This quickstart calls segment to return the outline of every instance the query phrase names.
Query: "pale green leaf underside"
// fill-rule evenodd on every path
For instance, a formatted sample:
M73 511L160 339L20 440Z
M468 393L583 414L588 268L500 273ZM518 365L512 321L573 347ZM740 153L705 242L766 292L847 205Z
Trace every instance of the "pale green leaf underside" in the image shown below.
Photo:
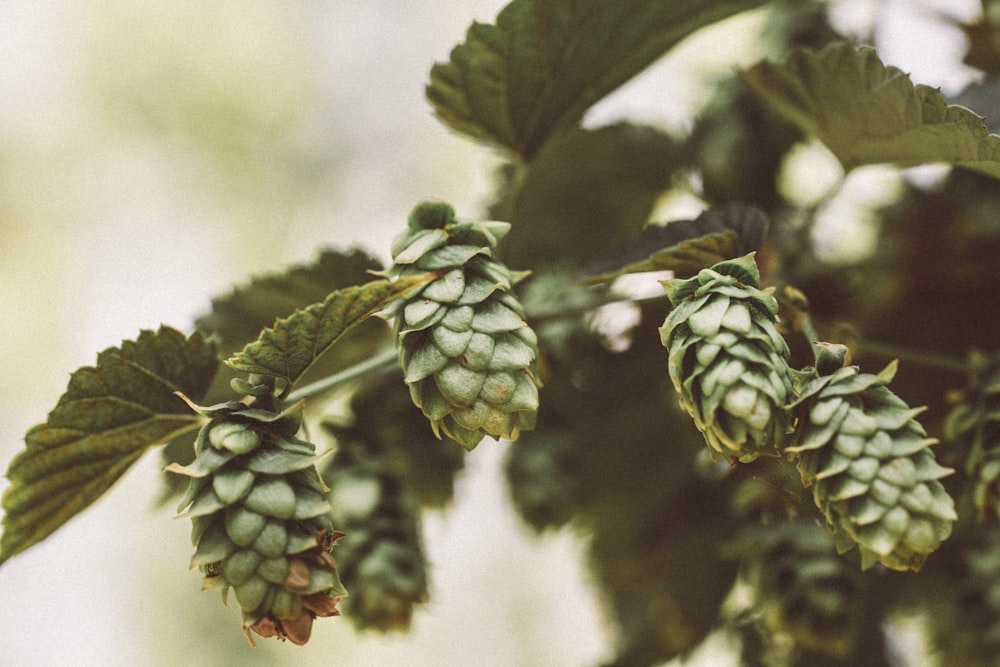
M1000 137L990 134L982 118L966 108L949 104L938 90L924 85L914 85L906 74L894 67L883 65L874 49L837 42L820 52L802 48L793 51L786 63L761 62L743 74L745 79L769 105L807 132L816 136L834 153L846 169L868 164L890 163L905 167L935 162L943 162L1000 178Z
M455 130L508 148L529 159L551 134L576 124L590 106L623 84L695 30L764 3L760 0L705 0L698 2L651 0L568 0L556 3L546 0L513 0L499 14L494 24L473 23L464 42L453 49L449 62L434 65L426 95L440 118Z
M168 326L156 332L144 330L136 341L127 341L119 348L110 348L99 354L96 366L82 368L72 374L68 388L44 423L33 428L25 435L26 447L11 462L7 474L11 484L3 494L4 528L0 543L0 563L40 541L103 494L149 447L165 443L183 433L197 428L202 421L174 393L179 391L199 401L218 367L215 348L197 334L189 338Z
M288 317L277 320L273 326L262 331L258 339L225 362L236 370L282 379L289 385L294 384L318 358L355 325L384 309L392 302L433 279L436 274L424 274L392 281L380 280L331 292L324 300L297 311Z

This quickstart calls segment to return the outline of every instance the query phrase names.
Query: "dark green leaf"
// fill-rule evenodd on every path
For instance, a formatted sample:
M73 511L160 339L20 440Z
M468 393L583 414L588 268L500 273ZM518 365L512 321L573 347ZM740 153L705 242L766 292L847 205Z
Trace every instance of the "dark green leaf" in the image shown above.
M401 278L393 282L381 280L332 292L322 301L297 311L288 317L277 320L273 326L263 331L257 340L226 361L228 366L241 371L283 379L290 385L294 384L318 358L343 336L350 328L387 307L391 303L434 278L436 274L422 274L413 277Z
M586 285L606 282L626 273L671 270L678 278L691 276L721 261L742 256L761 247L769 224L765 214L757 208L737 205L707 210L694 220L673 221L661 226L648 226L637 238L620 248L608 259L589 268L595 274L583 281Z
M759 63L745 73L746 80L771 106L805 131L818 137L838 158L846 169L868 164L893 163L903 167L935 162L943 162L1000 178L1000 137L990 134L982 118L965 108L948 104L938 89L922 85L914 85L906 74L894 67L884 65L874 50L841 42L832 45L819 52L807 49L796 49L784 64Z
M136 341L125 341L120 348L110 348L99 354L96 367L83 367L72 375L68 388L44 423L31 429L26 436L26 447L12 460L7 473L12 485L3 494L4 530L0 543L0 563L40 541L103 494L148 448L200 427L201 421L174 392L181 392L195 400L201 399L218 367L215 347L198 334L189 338L165 325L158 332L143 331Z
M574 126L589 107L628 80L695 30L764 3L760 0L705 0L701 2L664 2L660 0L569 0L562 2L539 0L514 0L501 11L494 24L473 23L464 42L453 49L449 62L435 64L426 93L440 118L454 129L510 149L530 159L554 132Z
M347 252L324 250L313 264L292 267L283 273L256 277L247 286L235 289L232 293L212 300L212 312L197 319L199 329L212 332L221 339L220 348L226 352L235 352L258 337L262 329L270 325L278 318L306 305L322 300L333 290L363 283L371 280L371 272L384 268L378 260L361 250L355 249Z
M649 127L620 124L593 130L574 129L548 142L533 162L512 178L516 188L491 214L500 219L510 220L514 223L502 247L505 261L514 266L540 266L551 263L582 262L595 259L640 232L657 200L670 185L672 176L681 160L678 146L670 137Z

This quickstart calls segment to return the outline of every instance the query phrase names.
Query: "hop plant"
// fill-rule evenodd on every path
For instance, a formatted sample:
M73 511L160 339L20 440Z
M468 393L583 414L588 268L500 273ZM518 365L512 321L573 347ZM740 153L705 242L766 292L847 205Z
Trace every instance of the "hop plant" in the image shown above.
M977 377L959 403L951 410L944 423L943 430L944 436L948 441L963 444L968 452L965 466L972 483L973 499L982 518L1000 516L1000 366L996 362L990 363L984 359L976 359Z
M915 418L924 408L912 409L887 387L897 370L895 361L877 375L860 373L858 366L842 366L847 352L844 346L819 343L817 347L817 364L811 380L806 380L789 408L797 420L795 444L785 450L795 458L804 484L812 487L815 504L821 509L842 553L857 544L860 548L863 569L879 562L894 570L919 569L927 557L951 534L952 522L957 519L953 501L939 480L954 471L937 464L929 445L935 444Z
M680 395L680 405L691 415L713 452L748 463L761 455L777 456L791 421L782 408L791 395L791 380L787 363L789 352L787 344L775 327L778 305L770 290L759 289L759 273L752 253L739 259L721 262L691 278L666 281L664 285L674 307L660 329L662 345L668 349L670 378Z
M251 630L264 638L275 637L301 645L309 640L314 618L339 615L338 600L348 594L341 584L331 550L342 534L334 529L326 490L315 468L315 446L295 437L302 423L302 403L280 412L276 410L269 386L257 385L250 389L257 395L246 402L232 402L205 408L191 405L198 413L211 418L195 438L196 459L186 467L174 463L166 469L192 478L179 510L193 521L192 540L197 548L190 564L204 572L204 589L221 589L225 603L231 587L242 610L243 632L254 646Z
M417 206L409 217L408 229L392 245L394 264L390 271L395 277L437 272L441 275L397 306L395 326L400 362L414 403L421 408L437 435L444 434L471 450L487 435L499 438L516 439L521 430L534 428L538 399L537 383L531 367L537 356L537 337L524 320L524 311L511 287L526 274L514 273L493 257L493 251L510 226L502 222L470 222L455 220L454 210L447 204L425 203Z

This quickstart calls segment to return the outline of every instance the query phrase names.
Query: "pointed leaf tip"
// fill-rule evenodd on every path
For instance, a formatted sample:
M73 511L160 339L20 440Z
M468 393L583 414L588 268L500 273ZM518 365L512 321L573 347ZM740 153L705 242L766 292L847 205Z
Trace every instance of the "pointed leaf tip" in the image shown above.
M384 309L392 303L435 278L436 274L428 273L392 281L380 280L331 292L323 301L297 311L288 317L277 320L273 326L265 329L257 340L226 361L227 365L237 370L281 379L292 385L312 366L315 361L355 325Z

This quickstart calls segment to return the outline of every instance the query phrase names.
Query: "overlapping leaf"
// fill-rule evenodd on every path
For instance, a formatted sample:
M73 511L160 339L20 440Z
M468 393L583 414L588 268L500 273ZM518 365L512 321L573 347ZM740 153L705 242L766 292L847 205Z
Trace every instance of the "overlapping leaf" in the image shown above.
M235 352L258 337L262 329L272 324L275 320L304 306L322 300L332 291L371 280L371 272L384 268L378 260L359 249L344 251L330 249L322 252L313 263L292 267L280 273L255 277L248 285L234 289L230 294L212 299L212 312L200 317L197 322L199 329L213 332L220 340L220 348L224 353Z
M236 370L282 379L290 385L295 383L317 359L355 325L382 310L391 303L434 278L436 274L423 274L393 281L380 280L331 292L324 300L297 311L288 317L277 320L273 326L264 330L257 339L225 362Z
M939 90L923 85L914 85L906 74L894 67L884 65L873 49L839 42L819 52L798 48L783 65L763 61L744 73L746 80L771 106L805 131L817 136L838 158L846 169L868 164L891 163L901 166L912 166L934 162L944 162L1000 178L1000 136L990 134L982 118L964 107L949 105Z
M569 0L558 2L543 0L514 0L501 11L494 24L473 23L464 42L453 49L449 62L435 64L426 93L440 118L457 131L506 147L529 160L549 136L578 122L588 108L643 69L695 30L744 10L763 4L762 0L704 0L700 2L664 2L660 0Z
M26 448L13 459L6 474L12 484L3 494L4 529L0 544L0 563L40 541L103 494L150 446L165 443L183 432L198 428L201 418L191 412L187 405L173 394L178 391L198 401L205 392L218 366L215 347L198 334L188 338L166 325L158 331L143 331L136 341L125 341L120 348L110 348L99 354L96 367L84 367L72 374L68 388L44 423L33 428L26 435Z

